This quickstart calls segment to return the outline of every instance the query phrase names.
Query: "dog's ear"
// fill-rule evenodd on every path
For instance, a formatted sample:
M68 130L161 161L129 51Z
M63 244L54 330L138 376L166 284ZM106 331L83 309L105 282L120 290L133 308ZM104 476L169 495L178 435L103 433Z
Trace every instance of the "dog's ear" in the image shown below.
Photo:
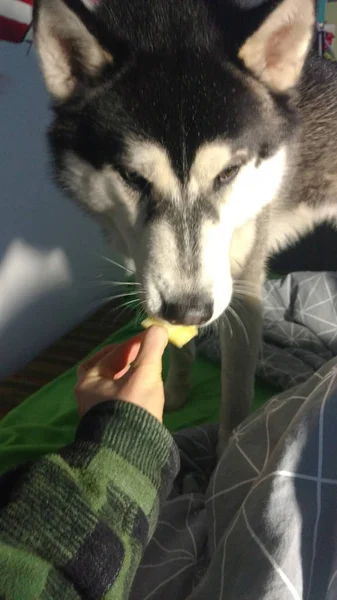
M93 32L88 30L88 25L91 21L90 12L83 4L77 4L81 8L77 11L72 9L77 3L69 0L36 0L34 11L34 40L39 56L47 88L55 99L63 101L69 98L79 83L96 79L113 59L111 54L102 46Z
M296 85L299 79L312 41L315 18L315 11L314 0L282 0L252 35L246 41L240 49L239 56L247 68L274 91L284 93Z

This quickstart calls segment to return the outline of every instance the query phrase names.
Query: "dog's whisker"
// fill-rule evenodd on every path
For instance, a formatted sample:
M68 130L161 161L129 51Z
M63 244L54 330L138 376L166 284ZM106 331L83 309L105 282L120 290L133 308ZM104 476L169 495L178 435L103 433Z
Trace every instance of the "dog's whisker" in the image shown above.
M138 299L135 299L131 300L120 305L118 308L122 308L126 306L128 306L132 304L137 303Z
M251 281L246 279L233 279L233 283L239 283L237 284L244 283L255 287L256 286L256 282Z
M233 330L229 319L226 311L221 315L221 319L219 321L213 322L208 326L204 329L206 330L215 331L217 335L220 335L221 327L221 321L225 323L223 324L228 327L230 332L231 337L233 337Z
M136 323L137 325L140 324L143 319L146 318L147 314L142 307L143 306L141 306L137 307Z
M241 291L237 290L234 290L233 297L233 298L237 297L246 298L244 297L249 297L253 298L257 300L260 300L260 296L257 294L252 293L254 292L244 291L246 290Z
M253 293L256 295L258 295L258 294L257 290L252 287L238 286L234 286L233 289L234 294L236 290L237 291L243 291Z
M234 284L233 287L234 291L236 289L244 289L251 290L257 293L257 289L256 286L250 286L246 284Z
M255 291L258 289L258 286L255 284L251 282L244 280L234 280L233 283L233 288L246 288L251 289Z
M147 311L146 308L147 310L146 302L145 300L141 300L139 305L142 312L145 317L149 315L147 315Z
M136 300L133 300L128 302L123 305L122 306L123 309L120 314L124 314L126 310L137 311L136 313L136 315L139 309L139 304L136 303Z
M126 302L113 307L109 310L107 314L103 316L102 321L102 322L106 322L106 321L111 315L117 311L121 311L120 312L118 316L121 317L125 312L128 308L133 309L132 305L137 303L140 299L136 298Z
M117 282L106 280L98 280L94 282L97 285L111 285L112 287L115 286L138 286L141 284L137 284L130 282Z
M234 294L238 292L247 293L254 294L252 295L258 296L258 293L252 288L239 287L235 287L234 286L233 291Z
M240 291L248 291L257 295L258 295L259 291L256 285L255 285L240 281L240 282L233 283L233 292Z
M138 292L129 292L121 294L113 295L112 295L105 298L104 301L106 302L126 297L131 296L137 296L138 294Z
M245 294L241 296L240 295L232 297L232 302L233 304L238 303L240 307L242 307L243 310L247 311L247 307L248 308L245 302L244 301L247 295Z
M241 290L246 290L253 291L257 293L257 291L255 287L248 286L244 285L234 285L233 288L234 291L238 289Z
M224 313L225 321L226 319L226 323L228 326L230 331L231 339L233 336L233 329L232 329L230 321L227 315L225 314L227 313Z
M113 296L108 296L99 300L101 305L105 305L109 303L123 298L128 297L133 294L119 294L121 295ZM115 307L113 307L115 311L125 306L123 302L117 302ZM136 298L132 298L132 302L139 302L139 297L134 297Z
M248 346L249 344L249 339L247 331L245 326L241 319L235 310L230 306L228 306L227 309L229 312L235 319L240 327L241 327L245 337L247 344Z
M95 253L90 253L93 255L101 259L106 261L111 264L129 273L134 274L132 273L134 272L127 268L123 265L112 259L103 255Z
M237 300L241 300L239 301L243 304L247 303L247 299L251 299L257 302L260 300L259 297L253 295L248 293L239 293L232 296L232 301L236 299Z
M108 281L114 284L119 285L132 285L139 286L142 284L136 281L132 281L122 280L123 281L111 280L103 279L102 281ZM103 274L101 272L96 278L94 281L101 281L101 278Z
M114 282L104 281L95 281L91 282L87 282L80 285L80 289L90 290L108 287L119 292L124 288L127 294L130 290L134 290L135 293L145 293L138 288L134 288L129 284L115 284Z

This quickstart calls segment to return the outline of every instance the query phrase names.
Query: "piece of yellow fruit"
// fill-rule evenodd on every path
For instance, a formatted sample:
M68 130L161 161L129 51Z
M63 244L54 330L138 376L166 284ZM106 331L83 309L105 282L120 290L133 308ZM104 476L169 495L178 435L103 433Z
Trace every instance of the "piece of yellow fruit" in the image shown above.
M175 345L176 347L181 348L185 345L198 334L198 328L195 326L189 326L177 325L171 324L167 322L151 318L146 318L141 324L144 328L148 328L153 325L157 325L163 327L167 330L169 342Z

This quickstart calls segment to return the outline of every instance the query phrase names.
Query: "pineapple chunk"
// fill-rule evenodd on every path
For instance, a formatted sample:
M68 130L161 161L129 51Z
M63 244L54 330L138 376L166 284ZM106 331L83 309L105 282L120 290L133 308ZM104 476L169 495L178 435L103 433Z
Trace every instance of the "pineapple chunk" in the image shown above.
M195 326L190 326L174 325L169 323L165 321L158 320L151 318L146 318L141 324L144 328L148 328L153 325L157 325L163 327L167 330L169 342L175 345L176 347L181 348L185 345L198 334L198 328Z

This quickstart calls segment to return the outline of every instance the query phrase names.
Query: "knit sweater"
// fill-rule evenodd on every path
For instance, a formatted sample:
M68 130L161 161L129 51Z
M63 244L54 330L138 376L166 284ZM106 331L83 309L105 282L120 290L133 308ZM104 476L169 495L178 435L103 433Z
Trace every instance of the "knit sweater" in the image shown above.
M56 454L48 455L33 463L19 468L0 478L0 600L110 600L124 600L128 598L134 577L144 551L155 529L161 502L167 497L179 467L179 455L172 437L162 424L141 408L120 401L99 404L84 416L79 425L74 442Z

